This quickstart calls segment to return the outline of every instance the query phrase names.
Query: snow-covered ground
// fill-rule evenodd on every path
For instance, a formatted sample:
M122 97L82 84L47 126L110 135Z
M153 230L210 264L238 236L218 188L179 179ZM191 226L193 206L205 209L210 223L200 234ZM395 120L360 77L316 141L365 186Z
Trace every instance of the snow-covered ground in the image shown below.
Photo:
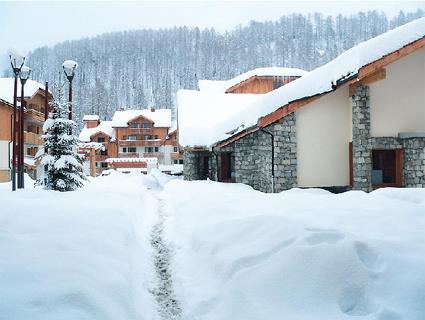
M382 189L372 193L352 192L336 195L320 190L292 190L276 194L263 194L241 184L224 184L208 181L186 182L157 173L148 175L115 173L94 179L79 191L63 193L33 189L11 193L8 184L0 185L0 319L161 319L158 304L173 304L173 310L182 311L181 319L217 320L280 319L302 320L323 319L424 320L425 310L425 189ZM172 298L151 295L162 288L171 292ZM167 281L162 287L158 279Z

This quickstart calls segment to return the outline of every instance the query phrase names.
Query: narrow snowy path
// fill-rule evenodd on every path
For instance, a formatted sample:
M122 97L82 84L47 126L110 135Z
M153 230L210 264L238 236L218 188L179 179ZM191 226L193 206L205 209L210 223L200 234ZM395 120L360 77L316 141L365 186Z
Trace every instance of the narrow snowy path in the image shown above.
M156 303L158 315L159 315L160 319L171 320L180 319L182 315L182 309L180 303L177 298L174 288L173 274L171 265L173 252L172 244L168 243L164 238L164 229L166 220L168 216L166 199L161 194L163 186L157 177L153 176L156 181L156 185L151 188L152 194L157 202L157 221L153 226L150 235L150 244L153 249L153 264L155 272L155 287L150 290Z

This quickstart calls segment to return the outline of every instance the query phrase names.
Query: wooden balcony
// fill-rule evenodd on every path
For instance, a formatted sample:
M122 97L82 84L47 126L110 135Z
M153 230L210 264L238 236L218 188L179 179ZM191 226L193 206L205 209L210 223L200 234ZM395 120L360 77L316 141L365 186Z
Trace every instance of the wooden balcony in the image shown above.
M153 132L153 128L134 128L128 127L129 133L130 134L151 134Z
M178 159L183 158L183 153L175 152L173 152L170 154L172 159Z
M26 109L25 116L25 121L34 121L39 123L43 123L44 121L44 114L41 112L34 109Z
M41 145L43 144L43 140L41 139L41 135L39 134L24 131L24 143L28 144L37 145Z
M118 153L118 157L121 158L139 158L139 156L140 154L136 152L126 152L122 153Z
M146 146L158 146L158 147L162 145L162 140L158 139L156 140L119 140L119 145L123 147L127 147Z
M103 155L99 154L97 155L96 156L96 161L103 161L111 157L107 155Z
M148 153L143 153L143 157L150 158L150 157L154 157L160 159L158 158L162 158L164 157L163 153L155 152L152 152Z

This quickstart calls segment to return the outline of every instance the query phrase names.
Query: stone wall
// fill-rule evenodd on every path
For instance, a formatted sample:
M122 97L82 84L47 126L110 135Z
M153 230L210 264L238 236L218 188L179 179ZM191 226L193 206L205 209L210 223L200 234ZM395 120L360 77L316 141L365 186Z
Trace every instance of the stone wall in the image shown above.
M211 157L211 152L206 150L196 150L188 148L184 148L184 159L183 172L184 180L190 180L188 181L197 180L205 180L209 177L210 173L210 168L204 166L204 158L207 158L207 162Z
M263 131L257 131L240 139L237 141L219 150L219 152L233 152L235 156L235 182L250 185L255 189L264 192L272 192L272 184L274 184L274 191L279 192L296 186L297 180L296 142L295 115L291 114L282 120L264 129L274 135L274 144L275 148L274 161L275 176L272 182L272 140L271 135ZM212 168L216 166L212 159Z
M371 176L372 170L372 149L404 149L404 161L403 165L404 179L404 186L409 187L425 187L425 138L408 138L384 137L371 137L370 130L370 112L369 87L365 86L360 86L352 98L353 139L353 189L366 191L368 192L372 190Z

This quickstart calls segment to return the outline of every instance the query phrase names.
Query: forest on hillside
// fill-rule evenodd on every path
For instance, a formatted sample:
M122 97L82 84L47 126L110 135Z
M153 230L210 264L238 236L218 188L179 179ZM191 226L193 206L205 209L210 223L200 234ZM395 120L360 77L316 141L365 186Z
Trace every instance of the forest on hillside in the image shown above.
M98 114L103 119L109 119L116 110L122 108L144 108L153 106L157 108L174 108L176 92L180 89L197 89L197 80L204 79L225 80L256 67L267 67L271 66L294 67L311 70L331 60L344 51L359 43L424 15L424 10L408 13L401 11L397 16L389 18L383 13L375 11L361 12L347 16L325 16L319 13L306 15L298 14L284 15L277 21L255 22L221 33L213 29L201 29L194 27L177 27L169 29L148 29L106 33L95 37L63 42L51 47L39 47L29 53L28 64L33 69L32 78L41 82L48 81L56 91L64 80L61 68L62 62L67 59L76 60L79 64L74 83L74 102L75 118L81 126L81 120L84 114ZM6 70L3 74L10 76L10 71Z

